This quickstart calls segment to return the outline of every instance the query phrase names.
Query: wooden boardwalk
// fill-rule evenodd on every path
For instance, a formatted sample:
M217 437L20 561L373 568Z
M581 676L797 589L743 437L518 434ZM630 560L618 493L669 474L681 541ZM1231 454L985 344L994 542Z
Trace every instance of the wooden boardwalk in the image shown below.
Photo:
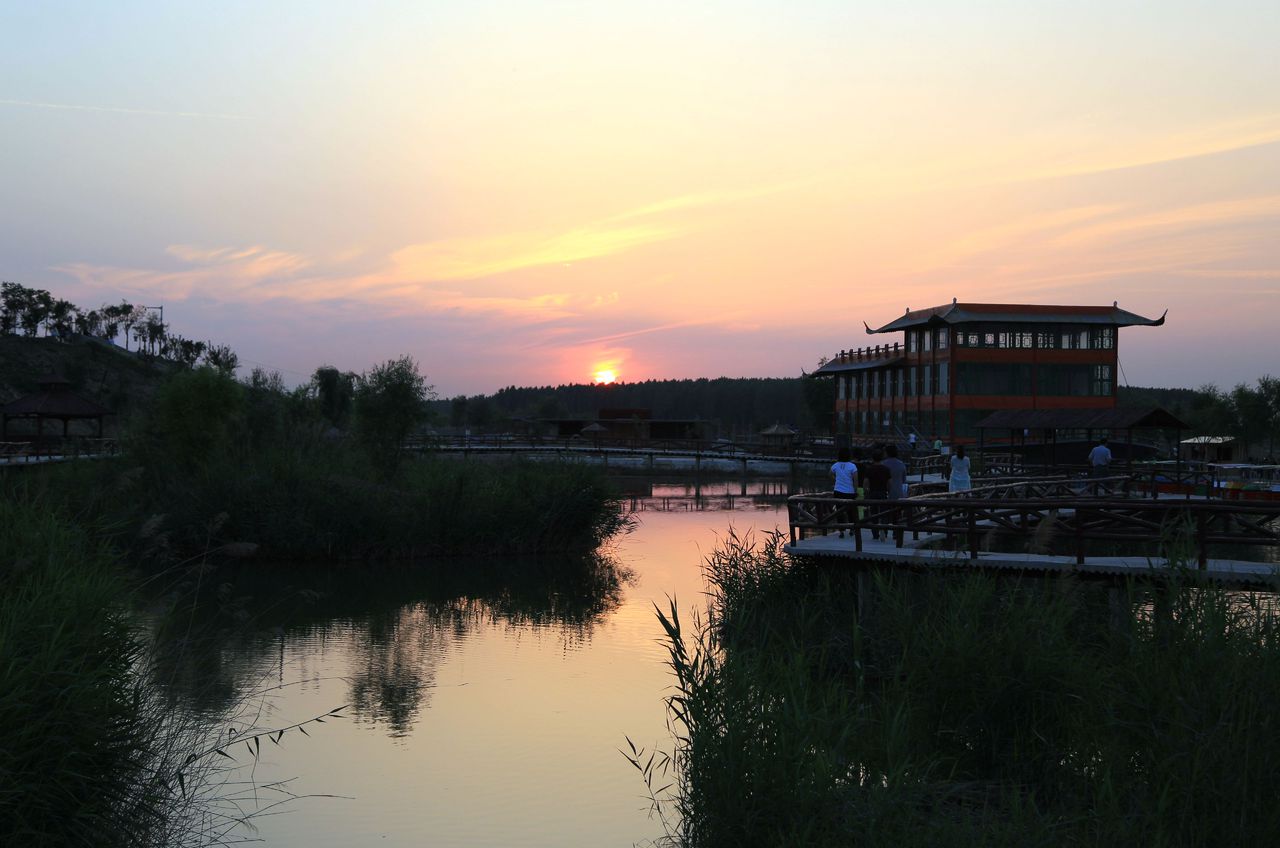
M854 539L832 534L799 540L786 546L784 550L792 556L830 558L868 564L899 566L923 571L964 570L993 570L1049 576L1066 574L1102 578L1166 579L1171 575L1168 561L1158 557L1128 556L1086 557L1082 564L1072 555L979 551L975 559L967 552L946 550L934 546L945 543L947 536L933 534L907 541L899 548L893 539L876 541L864 537L861 551L856 550ZM1230 559L1208 558L1204 567L1193 569L1198 577L1239 587L1280 591L1280 564Z
M1027 484L1013 484L1004 492L988 492L983 496L925 496L896 501L853 501L836 499L829 494L792 496L788 501L791 541L785 550L796 556L832 558L923 569L996 569L1013 572L1163 579L1173 575L1165 557L1123 552L1176 549L1198 578L1280 591L1280 564L1266 560L1280 559L1280 503L1160 498L1124 497L1101 485L1096 496L1081 496L1074 480L1055 492L1049 482L1038 482L1040 497L1026 497ZM1098 555L1091 552L1099 547L1118 554Z

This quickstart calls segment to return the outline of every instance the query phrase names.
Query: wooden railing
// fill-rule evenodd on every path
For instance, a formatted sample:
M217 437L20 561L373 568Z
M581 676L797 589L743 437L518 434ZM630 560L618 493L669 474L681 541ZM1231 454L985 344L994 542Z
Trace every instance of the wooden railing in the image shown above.
M903 545L906 534L933 534L964 543L971 559L977 559L982 540L993 533L1029 539L1034 536L1069 540L1078 564L1085 561L1088 543L1102 541L1139 544L1190 543L1200 568L1205 568L1213 545L1280 546L1280 502L1224 502L1102 497L1019 498L938 497L910 498L897 501L842 500L827 494L797 495L787 499L792 544L817 533L850 532L857 551L863 551L862 530L893 535L897 548Z
M8 464L27 462L83 458L116 455L119 451L119 442L113 438L70 437L57 440L20 441L0 442L0 460Z

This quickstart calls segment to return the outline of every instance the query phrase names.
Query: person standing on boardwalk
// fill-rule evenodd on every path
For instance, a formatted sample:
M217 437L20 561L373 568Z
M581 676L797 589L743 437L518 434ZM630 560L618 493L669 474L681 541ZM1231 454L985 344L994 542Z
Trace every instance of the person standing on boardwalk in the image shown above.
M950 462L949 482L948 491L952 493L971 489L970 460L966 455L964 445L958 445L951 457Z
M858 475L857 465L850 461L850 452L848 448L839 448L837 460L830 468L834 478L833 495L839 499L855 500L857 496L856 490ZM848 507L841 507L841 512L850 514L848 518L852 518L852 504ZM844 529L839 531L839 537L844 538Z
M915 455L918 437L914 431L908 434L908 443L909 451L911 456ZM896 447L895 445L890 447Z
M887 455L882 464L889 470L890 476L888 487L888 501L897 502L906 496L906 482L907 466L898 456L897 446L890 444L885 449ZM897 524L899 520L899 511L896 507L892 507L887 510L887 517L891 523Z
M1099 442L1090 452L1088 458L1090 466L1090 477L1105 477L1108 472L1108 467L1112 460L1112 454L1107 445L1107 437L1101 437Z
M884 457L884 452L878 448L872 454L873 464L864 467L863 472L864 485L866 489L866 496L868 500L887 500L889 496L889 488L891 477L891 471L882 461ZM882 508L868 509L868 520L874 525L884 520L886 511ZM873 526L872 539L879 540L881 536L881 531Z
M886 457L882 463L890 472L890 480L888 486L888 500L898 500L905 496L907 467L905 463L898 457L898 447L892 444L885 447Z
M932 445L935 454L942 454L943 442L939 435L935 434Z

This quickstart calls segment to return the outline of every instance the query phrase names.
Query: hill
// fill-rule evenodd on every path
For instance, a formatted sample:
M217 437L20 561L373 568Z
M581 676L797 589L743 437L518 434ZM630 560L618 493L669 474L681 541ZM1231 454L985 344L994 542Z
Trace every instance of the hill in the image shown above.
M112 433L132 411L149 402L165 379L182 367L172 362L126 351L104 340L87 337L73 337L66 340L0 334L0 405L37 390L39 378L52 374L62 376L70 382L74 391L113 410L117 414L106 421L107 430Z

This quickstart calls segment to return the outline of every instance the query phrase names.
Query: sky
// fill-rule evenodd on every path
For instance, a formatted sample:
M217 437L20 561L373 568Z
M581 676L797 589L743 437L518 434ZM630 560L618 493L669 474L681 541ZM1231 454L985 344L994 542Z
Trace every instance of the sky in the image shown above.
M885 341L864 333L912 309L959 301L1111 304L1168 322L1121 332L1122 384L1169 386L1230 385L1280 371L1280 3L1269 2L763 2L497 2L0 2L0 278L47 289L84 307L121 300L163 306L173 332L232 345L244 363L279 370L289 383L304 381L320 363L354 371L408 353L442 395L488 393L504 386L589 382L602 370L624 379L797 375L840 349Z

